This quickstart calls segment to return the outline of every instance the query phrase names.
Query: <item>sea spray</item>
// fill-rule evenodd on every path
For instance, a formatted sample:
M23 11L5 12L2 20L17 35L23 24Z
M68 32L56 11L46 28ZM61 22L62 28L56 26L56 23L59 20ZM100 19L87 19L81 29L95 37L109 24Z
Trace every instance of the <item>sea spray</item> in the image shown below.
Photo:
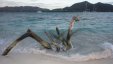
M108 49L110 49L112 52L112 58L113 56L113 44L108 42L105 42L101 45L103 45L103 48Z

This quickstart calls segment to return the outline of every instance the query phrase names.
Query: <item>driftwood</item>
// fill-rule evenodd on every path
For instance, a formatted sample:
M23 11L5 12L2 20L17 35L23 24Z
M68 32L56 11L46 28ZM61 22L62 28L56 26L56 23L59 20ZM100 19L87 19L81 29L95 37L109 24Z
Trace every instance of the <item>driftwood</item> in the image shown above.
M22 40L28 37L30 37L34 39L39 43L45 48L47 49L51 49L52 50L53 45L55 47L57 52L59 52L61 50L65 51L70 49L71 47L72 49L71 37L73 33L72 34L72 29L75 21L78 21L78 18L77 17L73 17L70 23L70 25L68 29L67 36L67 37L62 36L66 33L62 32L61 33L58 27L56 27L56 34L51 32L45 32L46 36L49 38L50 42L51 43L49 43L45 41L40 37L33 32L29 29L28 29L26 33L21 36L17 39L11 44L6 48L2 55L4 56L8 54L13 47L17 45L16 44L20 42Z
M30 37L34 39L41 44L44 48L48 49L52 49L51 48L50 44L45 41L37 35L34 33L29 29L28 30L28 31L20 37L17 39L11 44L6 48L2 55L4 56L8 54L11 49L15 46L16 46L16 44L20 42L22 40L28 37Z

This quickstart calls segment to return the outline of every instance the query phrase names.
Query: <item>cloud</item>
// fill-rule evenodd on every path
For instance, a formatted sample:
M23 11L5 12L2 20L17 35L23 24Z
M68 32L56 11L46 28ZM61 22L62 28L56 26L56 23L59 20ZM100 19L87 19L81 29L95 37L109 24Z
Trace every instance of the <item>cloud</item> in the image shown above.
M34 1L34 2L39 0L31 0L29 1Z
M19 5L24 6L25 4L21 2L17 2L4 0L0 0L0 7L9 6L21 6Z
M41 3L31 3L27 5L33 6L37 6L43 8L53 9L58 8L63 8L67 6L67 5L60 3L47 4Z
M0 0L0 7L9 6L35 6L43 8L53 9L58 8L62 8L69 5L65 4L63 4L59 2L57 3L46 3L32 2L28 3L30 2L23 2L15 1L11 0L13 1L5 0ZM39 1L37 0L31 0L34 1Z
M113 6L113 2L107 2L108 4L112 4Z
M53 9L58 8L63 8L69 6L70 6L75 3L77 2L81 2L85 0L0 0L0 7L9 6L37 6L43 8ZM98 1L96 0L86 0L92 3L93 1L93 3ZM108 1L109 4L113 4L113 2L110 2L111 0ZM106 0L101 0L102 2Z

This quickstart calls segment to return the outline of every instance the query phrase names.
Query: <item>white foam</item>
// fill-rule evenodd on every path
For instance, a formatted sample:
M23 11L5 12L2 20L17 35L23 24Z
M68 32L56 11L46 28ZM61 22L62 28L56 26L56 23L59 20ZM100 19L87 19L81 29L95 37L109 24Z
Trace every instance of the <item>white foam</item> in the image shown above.
M109 43L110 42L106 42L101 45L101 46L104 50L105 51L95 52L85 55L75 54L77 55L71 55L70 59L73 61L83 61L92 60L106 58L112 58L113 56L113 44Z
M21 49L17 49L12 52L15 53L31 53L35 54L44 53L45 55L46 51L47 50L40 50L39 48L35 49L37 48L33 48L25 49L27 48L23 48Z
M108 42L104 42L103 47L103 48L111 50L112 56L113 58L113 44Z
M79 54L73 55L70 57L72 61L84 61L93 60L105 58L111 57L112 53L111 54L111 50L107 49L105 51L101 52L97 52L91 53L87 55L81 55Z
M93 52L86 55L83 55L79 54L79 53L67 56L63 55L59 53L54 53L56 52L52 51L47 52L49 51L44 49L42 50L41 50L38 48L21 48L12 50L12 52L17 53L28 53L32 54L30 53L35 54L42 54L52 56L61 58L72 61L85 61L98 59L107 58L112 58L113 54L113 44L109 43L110 42L106 42L100 45L104 50L104 51L97 52ZM51 52L52 52L52 53L51 54Z
M110 42L105 42L103 45L105 49L111 49L113 52L113 44L109 43Z
M98 52L94 52L86 55L76 54L68 56L65 56L58 53L51 53L49 52L48 54L48 50L42 50L33 48L27 49L29 50L25 49L16 49L15 53L16 52L19 53L17 52L24 53L29 53L38 54L42 54L52 56L61 58L72 61L84 61L93 60L105 58L111 58L112 54L112 52L111 48L109 49L110 48L106 48L106 47L108 44L107 45L105 44L104 44L101 46L105 45L105 49L104 51ZM52 51L51 50L51 52L52 52Z

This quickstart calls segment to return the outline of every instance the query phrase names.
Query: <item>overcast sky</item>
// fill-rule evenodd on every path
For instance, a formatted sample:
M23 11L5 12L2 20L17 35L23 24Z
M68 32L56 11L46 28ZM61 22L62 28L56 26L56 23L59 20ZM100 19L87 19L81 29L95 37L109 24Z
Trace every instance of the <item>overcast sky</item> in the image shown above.
M113 5L113 0L0 0L0 7L9 6L36 6L44 8L52 9L57 8L62 8L68 6L70 6L75 3L84 1L88 1L92 3L102 2L105 3L112 3Z

